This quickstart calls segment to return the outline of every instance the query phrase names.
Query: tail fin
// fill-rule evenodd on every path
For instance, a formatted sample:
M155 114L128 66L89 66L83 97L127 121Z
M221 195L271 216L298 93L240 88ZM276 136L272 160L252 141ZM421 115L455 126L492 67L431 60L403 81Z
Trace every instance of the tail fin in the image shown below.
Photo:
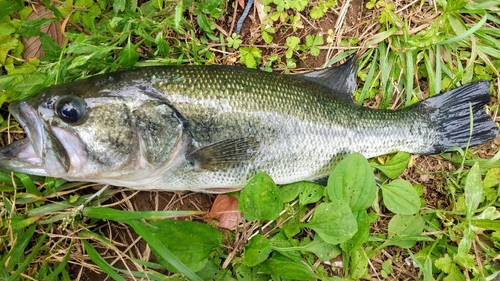
M465 148L470 140L469 146L473 146L485 143L497 137L499 133L498 129L492 119L484 111L484 105L490 101L489 88L490 83L487 81L473 82L447 92L432 97L420 103L430 114L431 122L433 126L437 127L438 138L433 145L434 151L429 151L430 154L443 152L454 146ZM472 120L472 135L470 129L471 125Z

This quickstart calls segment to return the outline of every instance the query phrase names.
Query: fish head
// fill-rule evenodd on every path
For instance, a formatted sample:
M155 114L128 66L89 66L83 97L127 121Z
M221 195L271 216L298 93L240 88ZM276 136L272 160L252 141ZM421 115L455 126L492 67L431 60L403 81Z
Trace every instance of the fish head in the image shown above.
M10 112L26 132L27 138L15 142L0 150L0 168L30 174L63 178L70 180L79 180L132 186L139 180L145 181L149 174L153 179L155 174L159 174L159 170L171 167L185 147L186 142L182 122L174 108L157 97L148 93L148 89L139 83L105 83L104 78L100 78L49 87L35 97L20 101L12 102L9 107Z

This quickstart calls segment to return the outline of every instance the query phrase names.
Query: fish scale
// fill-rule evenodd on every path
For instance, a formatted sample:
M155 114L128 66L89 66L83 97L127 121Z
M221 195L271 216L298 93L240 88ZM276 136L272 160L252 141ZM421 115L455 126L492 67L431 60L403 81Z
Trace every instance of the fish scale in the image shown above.
M338 161L347 155L355 152L371 157L399 151L427 154L445 151L454 146L478 145L497 137L498 130L490 117L483 112L483 107L489 100L489 83L484 81L475 82L433 97L401 110L376 110L359 106L353 102L352 95L356 82L356 57L341 65L299 75L283 75L231 66L178 66L137 68L109 74L99 75L75 82L47 88L36 97L11 104L10 111L27 132L29 141L14 143L0 150L0 166L6 169L41 175L124 186L137 189L178 190L191 190L207 192L225 192L243 188L251 176L259 172L267 172L279 185L304 180L314 181L327 176ZM474 127L471 135L469 104L471 104ZM51 150L50 159L44 157L46 150ZM90 131L100 132L93 138Z

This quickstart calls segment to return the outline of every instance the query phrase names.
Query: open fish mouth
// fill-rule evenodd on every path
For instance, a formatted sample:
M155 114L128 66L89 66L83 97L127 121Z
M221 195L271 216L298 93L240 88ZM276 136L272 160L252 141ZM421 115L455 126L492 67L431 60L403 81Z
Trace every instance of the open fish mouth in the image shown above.
M68 173L69 165L69 158L63 147L58 140L52 133L48 124L46 124L33 107L26 101L10 103L9 110L27 134L27 138L16 141L0 150L0 166L5 169L17 171L36 175L60 177Z

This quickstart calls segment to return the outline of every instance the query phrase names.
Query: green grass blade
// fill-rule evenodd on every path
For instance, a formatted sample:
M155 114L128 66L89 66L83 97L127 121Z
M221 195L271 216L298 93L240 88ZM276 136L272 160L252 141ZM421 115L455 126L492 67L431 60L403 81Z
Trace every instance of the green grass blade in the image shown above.
M441 50L440 46L438 46L436 47L435 58L435 78L434 82L435 82L434 88L435 90L435 94L437 94L441 92L442 71L441 70Z
M11 251L0 260L0 267L3 271L7 263L7 259L9 262L7 269L9 271L13 270L15 265L21 260L24 256L25 249L32 237L36 229L36 225L32 225L24 234L20 236L11 250Z
M394 27L386 31L381 32L375 35L371 40L366 43L366 46L376 45L390 37L399 30L397 27Z
M82 240L82 242L87 253L93 262L110 277L118 281L126 281L126 279L124 278L116 272L112 266L102 258L98 252L92 247L88 241L84 240Z
M69 259L71 256L72 251L73 247L73 244L71 244L68 249L66 254L61 262L59 262L57 266L54 269L52 273L48 275L45 279L48 280L57 280L57 276L65 269L68 264Z
M117 271L124 274L130 274L135 277L141 278L147 280L161 281L170 280L169 277L157 272L145 271L139 272L141 271L129 271L117 268L116 271ZM178 279L171 279L174 280L180 280Z
M480 21L465 32L456 36L442 41L436 44L439 45L445 45L459 42L466 38L467 38L471 36L477 31L485 24L487 20L487 16L485 12L482 18Z
M19 180L14 177L11 177L9 172L9 174L2 172L0 172L0 182L3 183L10 185L13 183L13 179L16 185L20 185L22 184Z
M30 193L37 196L42 196L42 194L38 189L29 176L26 175L21 173L14 173L21 181L24 186L28 191Z
M376 79L375 78L375 73L377 68L377 64L375 63L371 63L370 66L366 79L357 102L361 105L364 101L369 91L374 85ZM376 48L373 55L373 61L377 61L379 54L379 52Z
M406 70L405 68L406 78L406 98L405 105L406 107L410 105L413 93L413 83L414 65L413 56L412 52L408 51L407 50L405 58L406 66L405 64Z
M25 270L30 264L32 261L37 255L40 248L46 244L42 243L44 242L46 237L47 237L47 232L50 230L51 226L47 226L45 233L40 237L36 245L32 250L30 254L25 258L16 270L7 280L8 281L14 281L19 280L19 277Z
M163 259L167 261L181 273L185 275L189 279L193 281L202 281L202 279L193 272L185 265L167 248L165 246L158 238L154 236L142 222L135 220L131 220L126 222L128 224L149 244L149 246L156 249L158 253L160 253Z
M127 222L130 220L142 219L151 220L160 220L170 218L182 217L196 215L204 214L206 212L198 211L130 211L118 210L110 208L102 207L87 207L83 209L82 214L86 216L98 219L104 219L117 221L122 222Z

